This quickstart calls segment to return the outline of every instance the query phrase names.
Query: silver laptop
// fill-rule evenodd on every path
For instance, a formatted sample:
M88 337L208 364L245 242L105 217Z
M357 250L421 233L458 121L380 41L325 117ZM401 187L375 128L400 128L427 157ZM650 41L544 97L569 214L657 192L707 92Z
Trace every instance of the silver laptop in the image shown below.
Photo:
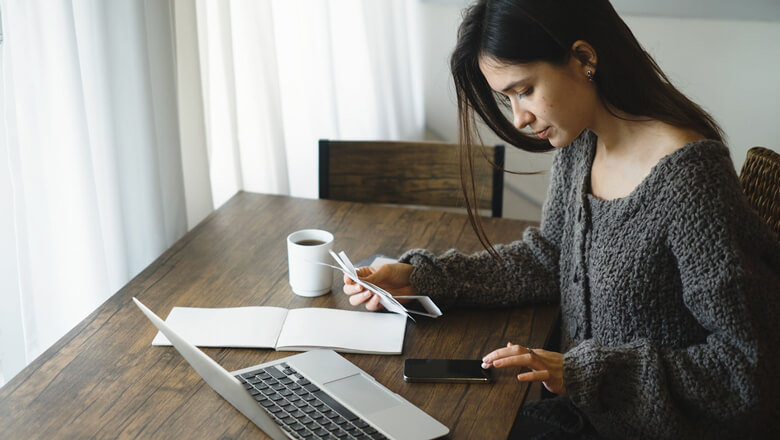
M375 379L332 350L313 350L229 373L211 358L176 333L161 319L134 297L134 302L208 384L219 394L273 439L339 438L344 439L430 439L442 437L450 433L448 428L415 406L378 383Z

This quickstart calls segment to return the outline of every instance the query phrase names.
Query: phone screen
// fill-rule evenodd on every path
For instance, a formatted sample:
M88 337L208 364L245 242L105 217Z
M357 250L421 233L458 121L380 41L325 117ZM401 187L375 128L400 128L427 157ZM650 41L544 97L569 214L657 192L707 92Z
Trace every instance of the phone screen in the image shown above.
M444 359L406 359L404 363L404 380L408 382L451 382L484 383L490 382L491 378L490 370L486 370L481 368L482 360Z

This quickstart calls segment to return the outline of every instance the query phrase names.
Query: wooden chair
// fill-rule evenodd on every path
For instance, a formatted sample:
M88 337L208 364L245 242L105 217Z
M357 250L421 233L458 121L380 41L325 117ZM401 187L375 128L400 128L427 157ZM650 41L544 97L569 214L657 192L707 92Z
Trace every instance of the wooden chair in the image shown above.
M466 208L460 178L457 145L431 142L343 141L319 140L319 198L326 199L374 203ZM477 153L474 159L475 181L481 208L490 210L492 217L501 217L503 204L503 170L494 168ZM487 155L497 166L504 168L504 146L498 145L493 147L484 147Z
M747 156L739 176L740 182L751 206L769 225L776 238L780 238L780 154L762 147L754 147L748 150Z

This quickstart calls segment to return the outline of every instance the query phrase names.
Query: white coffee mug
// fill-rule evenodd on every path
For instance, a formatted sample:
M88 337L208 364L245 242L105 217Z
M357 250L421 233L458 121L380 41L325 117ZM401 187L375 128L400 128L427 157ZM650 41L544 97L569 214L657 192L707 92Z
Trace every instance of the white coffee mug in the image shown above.
M289 283L294 293L307 297L315 297L328 293L331 289L333 278L333 268L316 263L325 263L332 264L332 258L329 253L333 246L334 235L326 231L314 229L298 230L287 236Z

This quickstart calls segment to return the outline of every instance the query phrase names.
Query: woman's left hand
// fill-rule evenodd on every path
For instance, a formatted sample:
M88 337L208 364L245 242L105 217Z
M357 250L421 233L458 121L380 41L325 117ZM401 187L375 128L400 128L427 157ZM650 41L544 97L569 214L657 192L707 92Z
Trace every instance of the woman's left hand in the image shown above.
M498 349L490 353L483 358L482 368L495 367L499 368L510 367L525 367L533 371L518 374L517 379L522 382L541 381L550 392L561 395L567 394L563 378L563 354L541 349L529 349L520 345L515 345L510 342L505 348Z

